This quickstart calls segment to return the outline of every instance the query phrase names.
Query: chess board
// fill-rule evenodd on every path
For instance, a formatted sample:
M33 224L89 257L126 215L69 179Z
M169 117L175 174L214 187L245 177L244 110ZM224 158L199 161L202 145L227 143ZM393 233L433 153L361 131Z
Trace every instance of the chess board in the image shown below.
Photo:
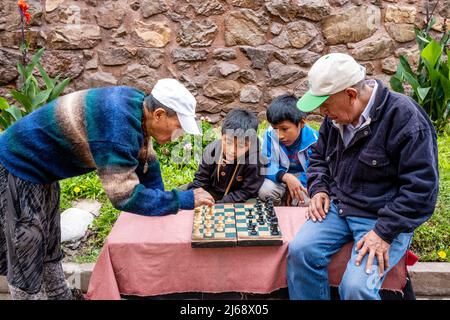
M255 206L251 204L235 204L235 214L238 243L239 246L263 246L282 245L283 241L281 231L278 226L276 232L274 235L271 229L272 219L263 203L261 209L260 214ZM276 213L274 218L277 222ZM250 211L252 212L250 216Z
M237 244L235 215L233 204L218 204L211 208L204 206L195 209L194 216L193 230L192 234L191 243L191 247L221 247L236 246Z
M244 246L267 246L282 245L283 241L281 232L273 205L265 206L267 205L258 200L256 204L218 204L211 208L205 206L194 209L194 218L192 231L191 244L192 248L213 247Z

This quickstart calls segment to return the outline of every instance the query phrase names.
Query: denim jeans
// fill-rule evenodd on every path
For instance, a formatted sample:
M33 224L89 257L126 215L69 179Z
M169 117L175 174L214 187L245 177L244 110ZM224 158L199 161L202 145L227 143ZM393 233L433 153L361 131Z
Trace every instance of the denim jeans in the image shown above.
M357 242L367 233L373 229L376 223L376 219L356 217L343 217L338 214L336 205L332 203L325 219L321 222L307 221L302 227L289 245L287 261L287 280L290 299L311 300L330 300L330 291L328 279L328 266L334 253L336 253L347 243L353 240L355 241L352 251L351 259L348 263L339 288L340 299L351 300L380 300L379 290L387 272L401 260L409 246L414 233L402 233L397 236L392 243L389 250L389 268L384 272L383 277L379 277L377 258L375 256L371 274L365 272L368 253L364 258L359 266L355 265L357 254L355 247Z

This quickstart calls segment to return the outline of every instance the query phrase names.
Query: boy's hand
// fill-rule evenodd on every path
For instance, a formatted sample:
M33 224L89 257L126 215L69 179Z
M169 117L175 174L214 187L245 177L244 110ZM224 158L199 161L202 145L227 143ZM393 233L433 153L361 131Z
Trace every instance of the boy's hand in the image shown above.
M309 207L307 213L307 218L309 221L310 217L315 223L317 221L322 222L325 218L330 206L330 199L327 193L323 192L317 192L312 198L309 204Z
M292 175L293 174L285 173L282 179L284 183L286 183L288 189L291 197L291 199L295 199L301 203L303 204L305 200L304 199L303 193L307 195L307 190L303 187L301 183L296 176Z
M214 198L206 191L202 188L198 188L193 190L194 194L194 207L198 207L203 205L212 206L214 205Z

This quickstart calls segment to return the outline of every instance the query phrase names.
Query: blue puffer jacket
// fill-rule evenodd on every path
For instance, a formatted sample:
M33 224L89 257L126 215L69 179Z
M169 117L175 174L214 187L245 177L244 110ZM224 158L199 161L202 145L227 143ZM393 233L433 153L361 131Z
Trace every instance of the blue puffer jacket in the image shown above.
M262 155L265 166L263 170L265 177L277 183L277 175L280 171L284 172L288 172L290 163L287 154L286 146L280 143L275 131L272 127L269 127L264 134L264 139L262 149ZM301 142L298 151L298 156L301 164L304 170L298 177L302 185L306 187L307 182L306 171L309 165L309 159L311 152L311 146L318 140L318 132L307 125L302 128L301 135Z
M407 96L391 91L379 81L374 103L368 119L357 131L346 148L341 137L342 127L326 117L319 131L319 141L313 146L308 173L308 190L311 197L319 192L327 192L338 204L338 211L340 216L356 216L377 219L374 231L384 240L391 243L399 233L412 231L431 217L435 207L439 186L437 137L433 126L423 109Z

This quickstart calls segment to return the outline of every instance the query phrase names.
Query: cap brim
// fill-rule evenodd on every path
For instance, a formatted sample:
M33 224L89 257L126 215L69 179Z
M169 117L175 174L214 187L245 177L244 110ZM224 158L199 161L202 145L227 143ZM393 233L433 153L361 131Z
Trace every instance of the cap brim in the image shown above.
M323 96L315 96L310 93L310 91L309 91L303 95L298 101L297 104L297 108L304 112L310 112L316 109L330 97L329 95Z
M201 135L202 133L200 128L196 121L195 117L193 116L189 116L178 113L177 114L178 118L180 122L182 128L186 133L194 135Z

